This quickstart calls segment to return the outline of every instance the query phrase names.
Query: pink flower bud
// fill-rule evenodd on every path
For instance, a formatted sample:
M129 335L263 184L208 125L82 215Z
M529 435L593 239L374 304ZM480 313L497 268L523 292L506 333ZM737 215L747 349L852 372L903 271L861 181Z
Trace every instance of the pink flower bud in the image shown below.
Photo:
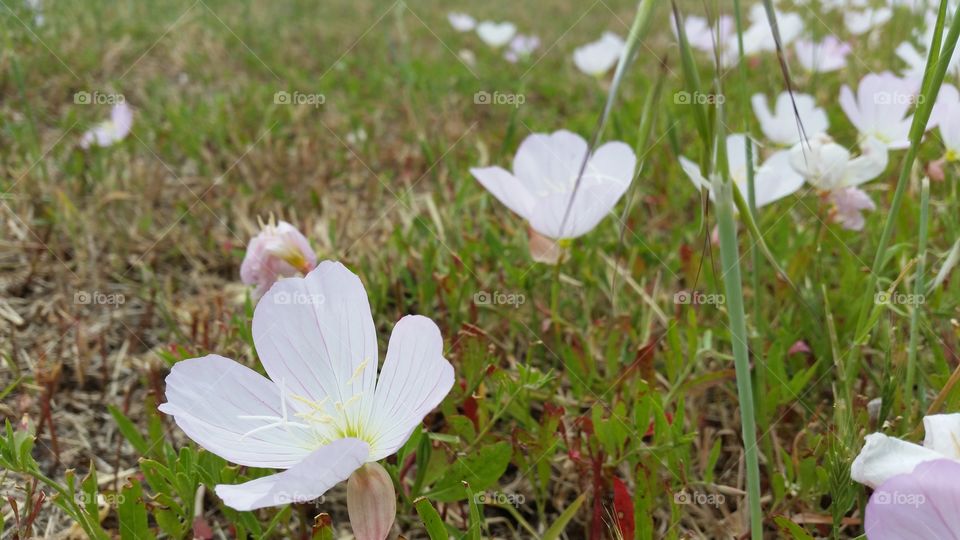
M306 274L316 266L316 255L310 246L308 240L292 225L284 221L273 224L271 219L271 223L262 226L262 231L250 241L246 254L241 266L241 279L245 284L257 286L256 296L262 296L278 278L293 277L301 273Z
M349 477L347 490L348 512L354 535L357 540L382 540L386 539L393 525L396 515L396 495L393 482L387 471L376 462L370 462L357 470Z

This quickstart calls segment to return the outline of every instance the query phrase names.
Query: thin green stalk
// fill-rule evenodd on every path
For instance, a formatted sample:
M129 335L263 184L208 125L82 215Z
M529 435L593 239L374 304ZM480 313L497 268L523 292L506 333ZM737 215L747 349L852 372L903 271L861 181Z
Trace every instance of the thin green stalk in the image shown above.
M736 226L733 207L732 181L720 181L718 176L714 175L713 188L716 199L716 211L719 229L721 261L734 358L744 445L751 536L753 540L763 540L763 532L758 451L756 433L755 413L744 307L743 302Z
M929 203L930 181L925 177L922 182L921 195L919 235L918 244L918 259L911 306L910 321L910 330L906 379L906 393L904 397L906 411L912 411L912 403L915 393L914 386L916 374L917 349L919 338L919 313L923 303L925 266L928 232ZM922 401L923 392L919 392Z
M731 180L725 142L724 123L724 110L722 101L718 101L716 113L716 170L719 174L712 174L712 187L716 200L715 204L718 223L721 257L721 264L734 360L744 446L749 515L752 540L763 540L763 517L761 504L760 475L756 428L756 415L751 373L745 311L743 301L737 228L733 209L736 186ZM718 77L715 81L718 93L722 91Z
M949 32L942 48L937 46L945 21L947 0L942 0L933 39L931 44L917 108L913 118L910 135L910 144L903 162L889 211L881 235L868 279L868 286L863 296L855 336L861 336L865 334L871 302L874 295L879 273L886 258L888 245L916 157L934 104L960 35L960 9L954 13Z

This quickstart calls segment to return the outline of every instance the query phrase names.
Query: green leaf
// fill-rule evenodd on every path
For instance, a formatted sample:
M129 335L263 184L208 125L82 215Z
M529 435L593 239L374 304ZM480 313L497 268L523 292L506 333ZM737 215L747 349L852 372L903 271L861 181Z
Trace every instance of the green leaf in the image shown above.
M112 405L108 405L108 409L118 426L119 431L131 444L135 448L139 455L144 456L148 454L150 446L140 433L136 425L121 411L116 407Z
M579 496L571 505L567 507L564 511L544 534L541 540L555 540L559 539L568 524L576 514L586 497L586 493Z
M414 501L414 505L419 516L429 536L430 540L448 540L449 536L442 520L439 514L430 502L424 497L420 497Z
M451 502L465 499L465 494L463 490L462 482L467 481L476 490L483 490L496 482L506 470L512 455L512 446L506 442L500 442L483 448L459 459L451 467L436 484L430 494L431 499L443 502Z
M784 516L777 516L773 518L777 525L782 531L789 532L794 540L814 540L814 537L812 536L800 526Z
M148 520L146 508L142 500L142 486L136 478L130 478L122 490L117 511L119 519L121 540L131 540L152 539L156 537L148 526Z

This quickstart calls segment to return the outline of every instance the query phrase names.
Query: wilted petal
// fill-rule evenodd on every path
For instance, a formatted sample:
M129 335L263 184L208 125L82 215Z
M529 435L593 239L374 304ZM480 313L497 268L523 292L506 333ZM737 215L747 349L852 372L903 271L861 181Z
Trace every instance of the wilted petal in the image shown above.
M895 476L912 472L921 463L941 459L942 455L932 450L916 444L908 442L879 433L874 433L866 436L864 446L854 461L851 467L851 478L860 483L875 488Z
M365 465L353 473L348 480L347 496L348 510L352 530L356 540L385 540L389 534L396 517L396 495L393 482L388 472L379 464L372 462Z
M243 511L298 502L305 502L318 498L335 485L349 478L351 474L363 465L368 455L368 444L360 440L351 438L345 438L336 440L310 453L302 462L280 473L260 478L237 485L217 485L215 491L225 504L237 510Z
M313 442L309 432L294 426L283 426L277 422L269 420L258 420L248 417L284 417L280 390L276 384L237 362L215 355L176 362L166 380L166 403L159 405L160 411L173 416L176 423L189 437L203 447L231 462L249 466L275 468L287 468L299 463L310 451ZM271 425L275 426L253 432L255 428Z
M559 262L563 254L563 249L560 245L560 241L549 238L538 233L531 227L528 231L528 246L531 257L535 262L554 265Z
M885 171L888 164L888 154L887 147L880 141L872 137L866 137L861 146L861 155L849 161L846 168L842 185L846 187L853 187L874 179Z
M240 270L242 283L258 286L255 292L256 297L262 296L276 280L282 277L291 277L308 272L316 266L316 255L306 238L292 225L284 221L264 225L262 230L249 243Z
M836 221L849 230L859 231L863 229L865 222L862 212L866 210L873 210L877 207L866 193L859 189L854 187L833 190L830 195L830 199L834 205Z
M911 473L894 476L880 485L872 495L865 511L865 533L870 540L957 540L960 536L960 463L951 460L942 459L919 464Z
M394 453L404 444L425 416L440 403L449 392L454 382L453 368L443 356L443 342L439 329L433 321L423 316L408 315L398 321L391 335L385 360L377 383L371 420L371 432L378 435L372 442L370 461L376 461Z
M277 281L258 303L253 318L253 338L260 360L271 379L299 397L324 405L320 408L332 417L342 412L354 426L368 416L371 400L354 396L371 395L375 385L378 356L376 333L367 295L359 278L338 262L324 261L303 278L290 278Z

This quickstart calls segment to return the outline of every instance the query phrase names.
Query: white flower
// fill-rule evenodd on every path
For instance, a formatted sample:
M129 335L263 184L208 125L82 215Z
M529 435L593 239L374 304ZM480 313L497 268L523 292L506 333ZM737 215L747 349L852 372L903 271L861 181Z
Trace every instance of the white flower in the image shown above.
M844 23L848 31L854 35L861 35L888 22L892 16L892 9L885 7L874 9L866 9L862 11L846 11L844 14Z
M846 67L847 63L846 57L852 50L850 45L832 36L827 36L819 43L815 43L809 40L798 40L794 46L795 51L798 62L808 71L819 73L835 71Z
M751 56L763 52L776 51L776 43L767 16L765 8L762 4L756 4L751 7L749 17L751 24L743 33L744 51L745 56ZM795 13L786 13L775 11L779 31L782 45L785 47L794 41L803 32L804 26L803 19ZM735 60L739 53L737 44L727 48L728 60Z
M722 51L729 47L736 47L735 32L735 23L733 17L723 14L712 26L705 17L693 16L688 16L683 19L685 37L692 48L713 54L715 43ZM671 23L670 28L676 35L676 25Z
M166 402L160 406L190 438L211 452L239 465L287 470L237 485L217 485L215 491L230 508L245 510L313 500L338 483L359 474L359 487L376 482L379 471L375 462L396 453L429 412L443 400L454 383L453 367L443 358L443 341L437 325L424 316L405 316L395 325L378 378L378 346L375 326L366 292L359 278L338 262L324 261L304 278L288 278L275 283L254 310L252 334L257 354L269 379L241 364L215 354L176 363L166 379ZM395 500L391 483L377 490L375 504L386 505L375 515L386 516ZM370 531L370 523L354 523L354 531ZM348 500L366 496L354 489Z
M851 466L851 477L857 482L876 488L894 476L911 473L917 465L924 462L942 459L960 460L960 413L929 415L924 417L925 438L922 446L880 433L874 433L866 436L865 444Z
M960 160L960 93L953 85L945 84L940 88L937 100L931 115L929 127L938 126L941 138L947 151L946 155L947 161L955 161Z
M507 22L496 23L491 21L483 21L477 25L476 31L481 40L491 47L498 48L509 43L516 33L516 28L514 24Z
M476 27L476 23L475 19L466 13L450 12L447 16L449 22L454 29L459 32L467 32L472 30Z
M629 186L633 177L636 158L630 147L623 142L609 142L599 147L589 158L566 223L562 223L587 149L587 142L578 135L564 129L550 134L536 133L529 136L522 142L514 157L512 173L500 167L473 168L469 171L496 198L515 213L527 220L535 231L544 236L555 240L576 238L589 232L610 212Z
M798 143L790 151L790 164L805 180L825 195L832 204L834 209L833 218L845 228L852 230L861 230L864 225L863 210L872 210L876 207L866 194L858 186L879 176L886 168L888 160L887 149L883 143L870 136L864 141L861 156L856 158L851 158L850 152L845 148L835 143L824 133L805 142Z
M579 70L586 74L599 77L603 75L616 64L624 50L625 42L617 35L606 31L600 39L577 48L573 54L574 63Z
M803 178L790 167L788 150L774 152L761 166L757 166L759 151L756 144L751 141L754 173L755 200L758 208L769 204L798 191L802 187ZM746 165L746 146L748 138L743 134L729 134L726 140L727 157L731 179L746 199L748 193L748 171ZM712 185L700 172L699 166L685 157L680 156L681 167L697 189L706 188L713 200Z
M792 101L789 92L782 92L777 99L774 112L770 111L766 96L762 94L756 94L752 96L751 101L754 112L759 122L761 129L768 140L780 146L792 146L801 140L804 134L809 138L828 130L829 124L826 112L817 106L814 97L807 94L795 94ZM794 109L794 102L804 131L801 132Z
M83 134L79 143L82 148L87 148L92 145L103 147L108 147L124 139L131 129L133 120L133 113L130 107L124 101L113 106L111 110L111 119L102 122Z
M847 85L842 86L839 101L842 109L851 122L863 136L877 138L891 149L902 149L910 146L909 134L913 116L906 114L916 101L918 89L914 81L897 77L888 71L878 74L869 74L863 77L859 84L856 97Z

